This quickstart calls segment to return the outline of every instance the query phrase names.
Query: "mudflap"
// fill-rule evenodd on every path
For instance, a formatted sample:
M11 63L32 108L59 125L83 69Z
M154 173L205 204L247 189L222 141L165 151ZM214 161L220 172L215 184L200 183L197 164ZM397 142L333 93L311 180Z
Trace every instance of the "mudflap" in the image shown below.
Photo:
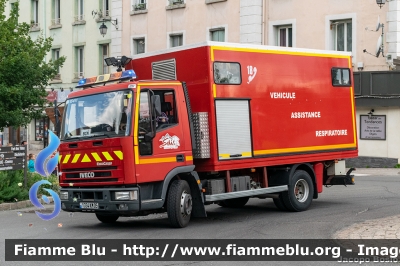
M207 215L204 204L204 197L202 191L202 185L198 176L197 172L193 171L190 174L194 177L196 182L188 182L191 191L193 202L192 217L207 217ZM191 179L191 180L195 181L192 179Z
M354 168L350 168L346 174L347 175L343 175L327 176L329 177L325 180L324 181L324 185L328 186L335 185L342 185L346 186L349 185L353 185L355 184L354 179L354 175L350 175L353 170L357 170Z

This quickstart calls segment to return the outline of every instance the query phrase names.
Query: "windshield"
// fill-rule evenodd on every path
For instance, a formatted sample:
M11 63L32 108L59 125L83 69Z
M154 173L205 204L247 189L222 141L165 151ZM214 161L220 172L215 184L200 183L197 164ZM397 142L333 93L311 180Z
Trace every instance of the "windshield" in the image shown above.
M124 136L129 135L131 126L132 96L132 91L128 90L116 91L70 99L66 101L65 115L63 122L61 133L61 139L66 140L80 138L87 138L105 136L105 137Z

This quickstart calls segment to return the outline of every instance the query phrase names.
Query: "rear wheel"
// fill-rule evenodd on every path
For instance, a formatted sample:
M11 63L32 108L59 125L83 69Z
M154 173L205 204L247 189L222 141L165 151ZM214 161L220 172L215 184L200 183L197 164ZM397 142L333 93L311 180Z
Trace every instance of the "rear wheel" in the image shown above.
M241 198L237 198L225 200L221 201L218 205L224 207L234 208L238 208L242 207L246 205L249 199L249 197L243 197Z
M108 215L100 214L96 213L96 216L98 220L104 223L111 223L116 222L119 217L118 215Z
M310 176L306 171L302 170L297 170L290 179L288 187L288 191L282 193L282 197L284 205L291 211L295 211L297 212L306 210L311 204L313 198L314 188L312 180Z
M182 228L187 226L190 220L192 211L193 204L192 200L191 191L188 183L184 180L175 180L171 185L169 191L167 201L167 211L169 220L172 226L179 228Z

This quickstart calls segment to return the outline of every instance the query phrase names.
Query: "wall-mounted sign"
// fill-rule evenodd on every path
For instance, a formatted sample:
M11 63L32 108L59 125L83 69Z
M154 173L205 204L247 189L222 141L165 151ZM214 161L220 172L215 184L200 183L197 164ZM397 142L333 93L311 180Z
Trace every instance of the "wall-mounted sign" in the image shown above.
M53 101L57 100L57 91L48 91L47 94L47 98L46 96L47 101L51 102L55 102Z
M386 140L386 115L371 115L373 116L365 115L360 115L360 139L369 140Z
M58 103L65 102L67 97L71 91L68 89L64 89L62 92L61 90L57 92L57 101Z

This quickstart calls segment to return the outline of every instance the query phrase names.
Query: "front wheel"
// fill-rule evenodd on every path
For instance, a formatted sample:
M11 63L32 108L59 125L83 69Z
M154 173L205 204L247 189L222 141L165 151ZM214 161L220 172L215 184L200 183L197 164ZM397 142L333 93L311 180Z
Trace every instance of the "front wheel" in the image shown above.
M167 201L167 210L168 218L172 226L178 228L182 228L187 226L190 220L192 211L193 204L192 200L191 191L188 183L184 180L175 180L171 185L169 191Z
M104 223L111 223L116 222L116 220L120 217L117 215L105 215L96 213L96 216L98 220Z
M311 204L313 197L314 190L314 186L312 180L310 176L306 171L302 170L297 170L294 174L290 179L288 187L288 191L282 193L282 197L284 205L288 210L298 212L306 210Z

